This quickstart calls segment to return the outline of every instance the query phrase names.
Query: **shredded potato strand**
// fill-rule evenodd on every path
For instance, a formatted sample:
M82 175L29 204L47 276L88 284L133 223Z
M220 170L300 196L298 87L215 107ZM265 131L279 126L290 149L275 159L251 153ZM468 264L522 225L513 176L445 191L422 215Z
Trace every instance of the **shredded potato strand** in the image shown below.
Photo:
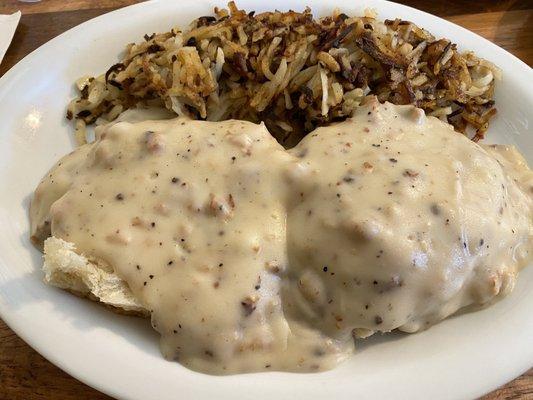
M306 133L319 126L349 117L368 95L376 95L380 101L388 101L397 104L413 104L426 112L450 123L458 130L466 134L468 127L473 128L473 140L482 139L496 111L493 100L495 80L501 79L501 71L490 62L478 58L471 52L459 53L455 44L446 39L437 39L428 32L408 21L398 19L379 21L370 9L361 17L350 17L338 11L327 17L314 19L310 10L282 12L248 13L230 2L227 9L215 9L215 15L197 18L183 33L177 28L165 33L146 35L141 43L128 45L123 60L98 77L84 77L76 82L80 95L68 105L67 118L76 120L76 137L80 143L86 141L85 126L98 121L111 121L128 108L150 105L165 107L181 115L210 120L237 118L255 122L264 121L275 137L286 147L294 146Z

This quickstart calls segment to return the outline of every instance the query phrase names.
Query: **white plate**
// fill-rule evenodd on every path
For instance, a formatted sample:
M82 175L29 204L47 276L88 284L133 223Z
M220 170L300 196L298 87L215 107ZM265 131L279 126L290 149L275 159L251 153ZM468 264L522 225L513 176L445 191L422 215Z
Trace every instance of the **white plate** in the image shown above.
M189 0L145 3L115 11L78 26L46 44L25 58L0 80L0 274L0 315L24 340L56 365L80 380L110 395L126 399L256 399L355 399L376 398L447 399L475 398L512 379L533 365L533 267L524 270L512 295L485 311L453 317L422 333L411 335L389 335L365 341L352 359L332 371L316 374L294 374L278 372L217 377L192 372L175 363L165 361L159 353L157 336L145 320L116 315L99 306L43 284L40 271L41 257L28 241L28 206L30 195L42 176L55 161L73 147L71 129L64 119L66 102L73 96L72 82L83 73L99 74L114 62L125 44L142 38L143 33L168 30L173 25L183 25L196 16L210 14L214 5L222 6L224 2ZM379 0L368 0L360 5L346 5L340 0L272 0L267 2L241 0L239 5L249 10L302 8L309 4L317 15L324 15L337 6L348 14L361 14L364 7L375 7L381 19L399 17L410 20L428 29L436 35L448 37L459 44L461 49L470 49L501 66L505 80L498 86L496 97L499 114L492 124L489 136L490 141L516 144L533 165L533 101L533 71L518 59L491 43L468 31L436 17L404 6Z

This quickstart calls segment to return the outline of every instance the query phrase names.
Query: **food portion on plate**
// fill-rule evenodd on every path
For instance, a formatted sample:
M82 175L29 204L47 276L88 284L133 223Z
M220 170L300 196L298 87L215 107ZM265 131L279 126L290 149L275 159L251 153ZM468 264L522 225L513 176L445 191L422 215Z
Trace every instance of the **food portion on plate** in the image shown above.
M217 17L199 17L188 32L147 36L144 44L130 46L126 58L101 77L81 82L82 98L70 103L69 116L77 119L81 142L85 141L84 125L100 119L93 142L82 144L53 167L37 187L30 209L32 241L44 249L45 282L101 302L119 312L151 317L152 327L160 333L163 356L203 373L222 374L275 370L309 372L330 369L353 353L356 340L395 330L418 332L467 307L485 306L511 292L520 269L532 261L533 174L520 154L511 146L479 144L453 129L470 123L477 130L475 140L482 138L493 110L494 75L497 68L471 54L461 56L449 40L445 46L419 27L398 20L382 23L372 17L352 18L338 13L315 22L309 12L247 14L230 4L230 11L216 10ZM357 99L346 97L351 90L359 93ZM427 82L433 89L421 90Z
M471 52L460 53L450 40L436 38L425 30L408 21L399 19L380 21L371 10L362 17L350 17L340 12L315 20L308 8L303 12L268 12L257 14L239 10L232 1L228 10L215 9L215 16L205 16L193 21L187 30L173 29L166 33L146 35L142 43L128 45L121 61L96 78L87 76L77 82L80 95L69 104L68 117L76 121L79 143L85 142L85 126L100 118L111 121L123 111L139 104L160 105L179 114L212 121L242 119L257 123L263 121L276 139L286 147L292 147L306 134L318 126L348 118L367 95L377 95L381 102L387 101L397 104L412 104L454 125L455 129L465 133L467 126L474 128L474 140L482 139L496 110L493 99L495 78L499 78L501 73L492 63L477 57Z

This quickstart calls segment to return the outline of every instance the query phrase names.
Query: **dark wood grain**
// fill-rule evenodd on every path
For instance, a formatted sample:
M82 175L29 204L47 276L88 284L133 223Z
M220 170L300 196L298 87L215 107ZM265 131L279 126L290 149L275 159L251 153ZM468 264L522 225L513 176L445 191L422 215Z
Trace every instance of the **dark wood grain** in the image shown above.
M522 10L524 11L533 9L531 0L503 0L499 1L491 0L477 0L473 1L465 0L410 0L399 1L391 0L395 2L401 3L438 16L444 18L457 15L467 15L491 12Z
M464 0L450 0L446 1L438 0L406 0L402 1L394 1L443 17L457 15L476 14L482 12L490 12L514 10L527 10L532 8L530 0L503 0L499 1L491 0L478 0L474 1ZM45 0L35 3L24 3L17 0L2 0L0 3L0 13L8 13L20 10L25 14L94 9L111 8L115 8L140 2L141 0ZM214 5L224 5L226 1L211 0ZM304 0L301 4L305 4Z
M102 9L111 8L115 9L143 1L141 0L71 0L67 1L63 0L45 0L37 2L22 2L19 0L2 0L0 3L0 14L5 13L10 13L19 10L24 14L43 13L66 11L71 11L93 9Z
M83 384L70 376L52 364L32 349L0 320L0 400L103 400L111 398Z
M91 9L80 11L63 11L44 13L39 13L23 14L19 25L15 33L12 43L5 56L3 61L0 65L0 76L2 75L25 56L51 39L71 28L81 23L112 10L107 8L100 9Z
M467 28L490 40L514 54L529 65L533 65L533 0L506 0L502 1L490 0L408 0L400 2L442 17ZM79 382L53 365L32 349L0 320L0 400L102 400L111 398ZM50 39L78 24L119 7L139 2L139 0L46 0L36 3L23 3L16 0L0 0L0 13L10 13L20 9L23 15L12 44L0 66L0 76L25 56ZM533 368L525 374L497 390L483 397L483 400L507 400L526 399L533 400ZM213 0L213 4L224 3Z
M531 67L533 64L533 11L515 10L463 15L458 15L447 18L448 20L462 26L466 27L500 46L524 61Z
M480 399L481 400L533 400L533 368L528 371L528 372L511 382L496 390Z

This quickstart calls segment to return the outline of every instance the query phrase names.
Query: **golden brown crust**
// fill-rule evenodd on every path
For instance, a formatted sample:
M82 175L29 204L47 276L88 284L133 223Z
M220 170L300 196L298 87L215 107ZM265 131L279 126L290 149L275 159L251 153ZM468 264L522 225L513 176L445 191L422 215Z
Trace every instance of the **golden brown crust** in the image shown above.
M141 103L155 104L195 118L212 120L243 119L255 122L263 121L276 139L286 147L292 147L307 133L319 126L350 117L367 94L376 95L381 102L389 101L395 104L412 104L448 122L463 133L469 125L476 130L474 140L481 140L495 111L493 98L494 79L499 73L496 67L470 53L461 54L450 40L436 38L411 22L399 19L380 21L373 16L351 17L337 12L324 18L314 19L310 9L303 11L248 13L229 2L229 10L215 9L215 17L202 17L194 21L188 30L145 35L144 42L128 45L125 58L99 77L87 79L79 87L81 96L70 103L68 115L82 125L92 123L100 116L111 121L123 110Z
M150 313L146 312L133 310L128 310L110 305L102 302L94 295L90 292L84 293L74 290L70 289L63 289L68 292L78 297L90 300L94 302L98 303L113 312L120 315L148 318Z

